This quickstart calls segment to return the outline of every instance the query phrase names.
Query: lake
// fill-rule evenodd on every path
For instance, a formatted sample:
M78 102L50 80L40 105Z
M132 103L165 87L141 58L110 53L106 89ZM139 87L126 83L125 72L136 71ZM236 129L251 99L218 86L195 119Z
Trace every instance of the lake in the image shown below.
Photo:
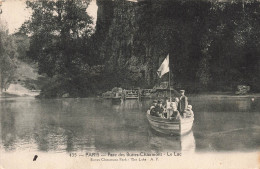
M100 152L113 151L146 151L144 152L173 150L180 151L205 152L238 151L249 152L259 150L260 144L260 98L240 97L212 97L200 95L189 97L189 103L192 105L195 116L192 132L184 136L167 136L159 134L152 130L149 125L145 115L146 111L151 104L152 100L139 101L135 100L128 100L122 103L114 103L109 100L104 100L96 98L72 99L74 98L62 99L45 99L41 100L28 97L4 98L0 98L0 150L6 152L29 151L53 152L55 153L74 152L79 151L83 152L96 151Z

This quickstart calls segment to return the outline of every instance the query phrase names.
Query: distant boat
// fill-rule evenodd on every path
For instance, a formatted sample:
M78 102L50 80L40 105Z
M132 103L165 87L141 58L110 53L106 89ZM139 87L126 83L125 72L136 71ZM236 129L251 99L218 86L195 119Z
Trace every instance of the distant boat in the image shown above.
M183 135L189 133L191 130L193 125L194 117L191 117L181 118L178 120L174 120L166 119L159 117L151 116L148 109L146 116L151 127L152 128L157 132L169 135Z

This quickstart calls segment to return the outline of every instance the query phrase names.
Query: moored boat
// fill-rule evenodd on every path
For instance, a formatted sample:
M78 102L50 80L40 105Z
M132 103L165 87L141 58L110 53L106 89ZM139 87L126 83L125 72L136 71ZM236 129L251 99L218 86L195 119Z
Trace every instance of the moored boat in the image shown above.
M183 135L188 133L191 131L193 124L194 118L193 116L189 117L181 118L177 120L175 119L167 119L159 117L151 116L148 110L146 115L149 123L151 127L152 128L158 132L161 133L169 135Z

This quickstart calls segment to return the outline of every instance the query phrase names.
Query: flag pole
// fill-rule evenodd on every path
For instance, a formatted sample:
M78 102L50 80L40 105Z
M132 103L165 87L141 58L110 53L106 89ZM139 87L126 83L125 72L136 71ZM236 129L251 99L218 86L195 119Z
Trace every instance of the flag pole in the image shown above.
M169 58L169 85L170 95L170 99L169 99L171 103L171 92L170 79L170 56ZM169 54L168 55L169 57Z

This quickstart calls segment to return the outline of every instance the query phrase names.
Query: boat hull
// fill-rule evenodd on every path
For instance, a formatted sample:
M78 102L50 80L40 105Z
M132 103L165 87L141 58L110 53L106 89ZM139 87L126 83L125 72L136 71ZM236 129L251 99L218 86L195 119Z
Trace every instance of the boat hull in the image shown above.
M165 119L158 117L152 116L149 114L147 114L147 118L150 125L154 130L160 133L166 134L169 135L182 135L186 134L191 131L193 125L194 117L185 118L178 120L173 120Z

